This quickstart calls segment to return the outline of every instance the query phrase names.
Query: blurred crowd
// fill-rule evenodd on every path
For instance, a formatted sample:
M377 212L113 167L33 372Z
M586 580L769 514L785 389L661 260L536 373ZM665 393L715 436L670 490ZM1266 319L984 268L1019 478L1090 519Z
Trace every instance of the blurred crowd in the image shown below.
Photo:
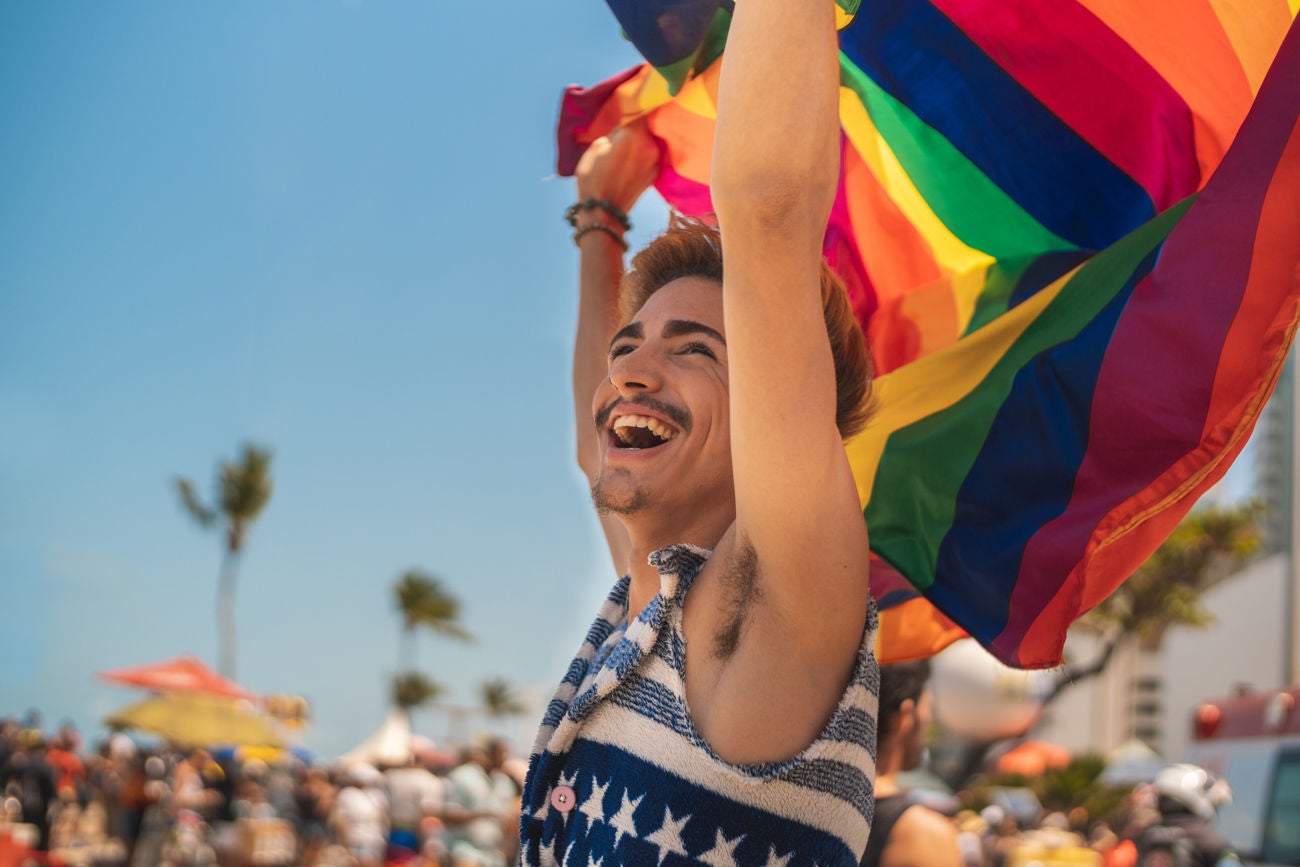
M954 816L926 807L927 798L921 794L911 802L938 822L934 824L913 823L909 832L931 863L967 867L1054 867L1061 865L1090 865L1094 867L1224 867L1241 863L1214 826L1215 809L1230 795L1225 784L1201 768L1183 763L1168 766L1152 783L1136 785L1105 817L1094 817L1081 805L1067 811L1044 810L1028 790L1006 790L1017 796L977 810L961 809ZM864 860L863 867L893 867L915 861L893 859L889 848L877 861Z
M1161 812L1160 797L1152 786L1137 787L1120 810L1108 819L1091 818L1084 808L1040 813L1037 818L1018 817L997 806L989 806L978 812L963 809L955 818L960 862L966 867L1027 867L1031 865L1094 865L1098 867L1135 867L1140 863L1187 865L1237 863L1207 823L1167 802ZM1154 849L1167 849L1168 860L1155 858ZM1169 832L1175 829L1182 831L1178 836Z
M12 852L27 852L31 862L80 867L184 867L188 865L320 865L324 867L379 867L386 864L429 865L433 867L500 867L514 863L523 761L510 758L505 743L495 741L467 746L457 758L446 756L389 767L354 762L345 767L317 768L291 751L263 757L235 751L178 750L170 747L142 748L125 735L115 734L88 750L74 727L65 723L52 734L45 732L36 713L25 718L0 720L0 863L25 863Z
M24 719L0 719L0 865L32 863L89 867L188 867L192 865L301 865L325 867L381 867L391 864L437 867L504 867L517 861L519 799L525 765L498 740L466 747L458 757L428 752L397 767L355 763L325 769L291 752L259 755L243 752L142 748L123 734L112 735L89 750L71 724L47 734L35 713ZM1210 826L1222 783L1192 766L1172 766L1156 784L1138 787L1104 821L1079 808L1066 812L1046 812L1029 796L940 819L954 808L931 810L922 792L905 797L950 827L930 843L957 849L940 863L977 867L1067 864L1134 867L1159 840L1171 841L1169 864L1216 864L1228 852ZM877 863L890 867L888 848Z

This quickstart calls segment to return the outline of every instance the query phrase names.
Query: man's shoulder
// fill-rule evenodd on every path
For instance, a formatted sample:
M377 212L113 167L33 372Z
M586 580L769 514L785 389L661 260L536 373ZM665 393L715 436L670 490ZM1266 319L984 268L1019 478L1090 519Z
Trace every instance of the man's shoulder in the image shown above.
M962 864L962 859L958 843L957 829L949 818L920 804L912 804L900 815L891 832L888 845L881 862L882 867L910 867L914 865L934 865L938 867Z

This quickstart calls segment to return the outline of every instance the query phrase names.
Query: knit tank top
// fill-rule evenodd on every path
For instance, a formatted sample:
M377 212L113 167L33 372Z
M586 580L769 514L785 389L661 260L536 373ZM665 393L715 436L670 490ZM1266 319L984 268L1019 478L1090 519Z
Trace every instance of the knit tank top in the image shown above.
M872 820L879 676L874 650L877 616L872 602L850 682L819 738L790 760L736 766L720 759L694 729L685 701L682 612L687 590L709 556L710 550L676 544L654 552L648 560L660 573L660 590L630 625L627 620L629 577L617 581L549 705L532 752L522 800L520 863L526 867L645 865L680 867L687 865L789 867L855 867L867 841Z

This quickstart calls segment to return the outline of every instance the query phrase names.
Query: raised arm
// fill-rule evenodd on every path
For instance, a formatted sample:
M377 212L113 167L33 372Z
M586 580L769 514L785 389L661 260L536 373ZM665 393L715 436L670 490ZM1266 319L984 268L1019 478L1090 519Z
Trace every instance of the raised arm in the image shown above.
M578 464L591 483L598 472L600 440L593 425L592 399L597 385L608 375L608 355L610 339L619 325L618 292L624 269L624 227L608 211L598 207L579 207L575 215L577 242L580 251L578 319L573 360L573 397ZM579 161L575 174L579 204L590 199L608 201L626 214L654 179L658 162L658 148L640 123L615 130L610 137L596 140ZM628 567L628 542L626 530L616 519L604 515L601 520L615 568L621 575Z
M839 148L837 44L831 0L743 0L737 4L722 71L711 187L725 252L724 309L730 364L730 404L737 515L737 551L751 553L767 618L805 661L826 661L839 670L852 661L866 612L868 553L865 527L836 421L836 381L820 291L821 246L838 178Z

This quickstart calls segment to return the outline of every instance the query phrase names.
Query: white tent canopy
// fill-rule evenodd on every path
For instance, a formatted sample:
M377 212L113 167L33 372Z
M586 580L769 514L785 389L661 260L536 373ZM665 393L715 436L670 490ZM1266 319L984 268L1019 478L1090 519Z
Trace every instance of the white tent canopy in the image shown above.
M378 767L382 765L396 766L405 764L409 761L412 751L412 732L408 713L400 709L392 709L383 724L376 732L353 749L338 759L338 764L345 766L362 763Z
M1110 785L1121 785L1151 782L1155 777L1168 763L1163 759L1149 746L1139 739L1133 738L1118 746L1107 758L1107 766L1099 779Z

